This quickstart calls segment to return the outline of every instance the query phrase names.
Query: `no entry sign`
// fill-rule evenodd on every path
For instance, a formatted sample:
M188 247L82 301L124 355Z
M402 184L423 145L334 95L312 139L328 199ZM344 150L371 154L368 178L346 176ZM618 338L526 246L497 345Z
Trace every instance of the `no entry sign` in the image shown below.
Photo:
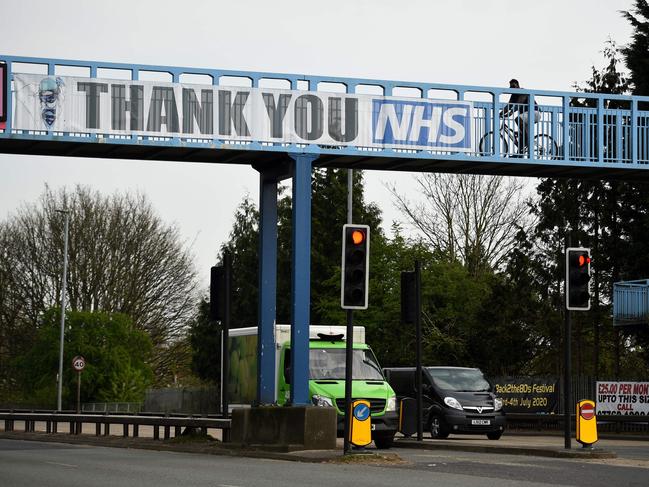
M580 407L580 414L583 419L588 420L592 419L595 415L595 409L593 405L589 403L585 404Z

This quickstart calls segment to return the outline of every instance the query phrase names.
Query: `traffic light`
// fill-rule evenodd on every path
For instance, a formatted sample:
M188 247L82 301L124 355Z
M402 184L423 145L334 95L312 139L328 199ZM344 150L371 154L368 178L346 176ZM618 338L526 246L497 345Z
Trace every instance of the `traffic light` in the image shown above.
M363 225L344 224L343 229L341 291L341 308L346 309L367 309L368 305L369 250L369 226Z
M416 274L414 271L401 271L401 321L405 324L411 324L415 323L416 319L417 305L416 307L417 291L418 291L417 287Z
M591 260L589 248L566 248L566 308L569 310L585 311L590 309L590 291L589 287L590 275L590 266Z
M209 316L211 320L218 321L223 320L225 303L225 266L215 266L211 267L210 280L210 312Z

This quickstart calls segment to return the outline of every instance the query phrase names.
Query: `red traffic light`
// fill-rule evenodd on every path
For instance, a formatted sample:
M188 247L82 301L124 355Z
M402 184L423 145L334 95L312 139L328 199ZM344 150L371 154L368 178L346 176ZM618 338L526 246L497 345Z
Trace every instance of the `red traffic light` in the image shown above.
M566 303L567 310L586 311L590 309L590 286L589 288L591 259L589 248L566 248L566 277L565 281Z
M352 231L351 236L352 241L355 245L359 245L363 243L365 239L365 233L360 230L356 230Z

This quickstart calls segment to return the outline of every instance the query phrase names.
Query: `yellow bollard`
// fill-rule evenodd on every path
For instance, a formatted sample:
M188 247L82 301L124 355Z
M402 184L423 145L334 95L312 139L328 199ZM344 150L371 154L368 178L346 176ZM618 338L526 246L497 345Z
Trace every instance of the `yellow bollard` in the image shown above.
M585 448L591 448L594 443L598 441L595 407L594 401L588 400L582 400L577 403L576 414L576 440Z
M371 434L371 415L370 402L366 400L353 400L351 406L352 414L351 418L350 441L355 447L363 447L368 445L372 441Z

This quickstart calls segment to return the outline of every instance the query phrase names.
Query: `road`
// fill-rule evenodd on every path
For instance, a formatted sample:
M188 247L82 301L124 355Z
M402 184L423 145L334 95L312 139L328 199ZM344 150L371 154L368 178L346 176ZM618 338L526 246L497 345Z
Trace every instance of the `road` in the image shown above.
M491 481L505 482L514 482L514 485L532 485L531 481L540 482L544 485L565 486L648 486L649 464L645 461L640 462L629 459L583 460L550 458L531 456L475 453L447 450L423 451L395 449L404 460L411 462L410 470L426 471L432 475L461 473L471 478L482 479L486 485Z
M649 475L649 462L629 458L591 461L441 450L429 451L398 448L393 450L407 461L403 464L373 465L328 463L306 463L236 457L76 445L30 441L0 439L0 486L7 487L45 486L60 487L140 486L145 487L207 486L214 487L315 486L350 485L365 487L427 485L476 487L529 486L646 486Z

